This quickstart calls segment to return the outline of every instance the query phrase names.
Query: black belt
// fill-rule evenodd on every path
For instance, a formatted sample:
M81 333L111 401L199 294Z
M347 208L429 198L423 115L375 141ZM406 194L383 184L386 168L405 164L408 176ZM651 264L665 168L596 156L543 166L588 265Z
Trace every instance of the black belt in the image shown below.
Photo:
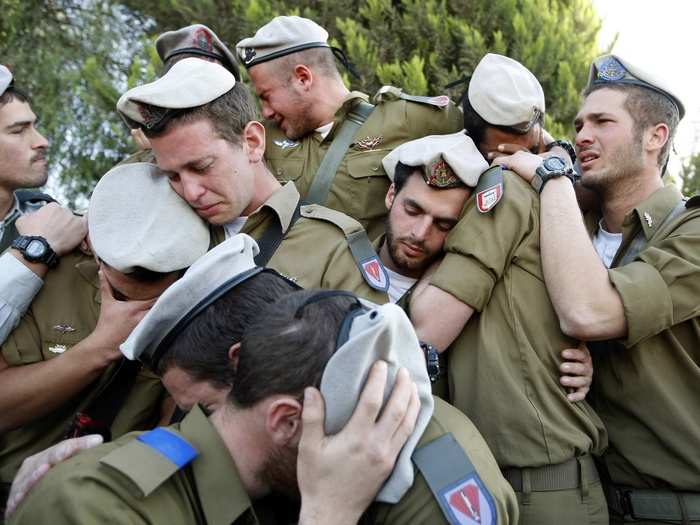
M646 520L669 522L682 524L691 521L700 521L700 493L694 492L684 492L668 490L638 489L620 486L611 485L606 486L605 494L609 508L620 516L624 517L625 521Z
M593 483L599 481L598 473L594 462L591 456L587 455L579 458L573 458L562 463L546 465L540 467L508 468L502 470L503 475L516 492L524 492L523 488L526 488L525 492L549 491L574 489L580 487L582 478L588 483ZM524 483L523 480L529 478L529 482Z

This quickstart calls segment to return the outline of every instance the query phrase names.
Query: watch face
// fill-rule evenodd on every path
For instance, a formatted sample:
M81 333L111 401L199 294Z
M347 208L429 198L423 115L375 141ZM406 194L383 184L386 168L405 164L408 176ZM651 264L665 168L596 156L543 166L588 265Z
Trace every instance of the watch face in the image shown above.
M44 245L41 241L37 240L32 240L28 245L25 251L27 255L31 257L36 258L43 256L46 250Z
M566 164L561 158L557 157L548 157L544 162L544 166L547 170L552 171L560 171L566 169Z

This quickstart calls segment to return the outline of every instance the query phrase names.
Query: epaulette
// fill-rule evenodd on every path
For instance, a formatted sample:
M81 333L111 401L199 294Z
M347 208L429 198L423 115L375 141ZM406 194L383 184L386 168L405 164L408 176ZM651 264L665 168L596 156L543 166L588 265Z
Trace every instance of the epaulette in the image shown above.
M39 191L33 190L17 190L14 192L17 198L20 205L31 204L45 204L53 202L57 202L51 196L45 193Z
M377 104L388 101L403 100L430 105L439 108L443 108L448 106L450 102L450 98L446 95L434 96L420 96L405 94L402 89L393 86L385 85L379 89L373 98L373 102Z
M363 227L358 221L343 213L318 205L302 205L301 210L301 217L323 220L336 226L342 230L357 266L369 286L383 292L387 292L389 287L389 279L388 274L372 245Z
M118 471L129 479L138 489L141 497L146 497L174 474L180 470L198 456L198 451L186 440L180 435L169 429L160 427L142 434L102 458L99 462Z
M700 207L700 194L691 197L687 200L685 205L686 209L692 209L690 208Z
M416 449L412 456L413 462L420 471L439 505L448 523L452 524L475 523L482 525L497 525L498 516L493 497L483 482L464 449L457 442L451 433L448 433Z
M481 174L477 185L474 190L477 208L481 213L487 213L495 207L501 199L504 193L503 170L499 164L491 167Z

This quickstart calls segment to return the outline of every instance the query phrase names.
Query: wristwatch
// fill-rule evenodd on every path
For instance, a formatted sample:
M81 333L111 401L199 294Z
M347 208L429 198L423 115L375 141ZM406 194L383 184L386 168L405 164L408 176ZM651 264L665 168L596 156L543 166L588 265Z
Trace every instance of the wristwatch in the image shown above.
M568 178L574 185L575 181L575 173L562 158L555 156L545 158L541 165L537 168L534 176L531 181L531 186L540 194L546 182L553 178L564 176Z
M545 146L545 151L547 152L551 151L554 147L560 147L566 151L571 160L572 165L576 163L577 157L574 148L570 141L562 140L555 140Z
M436 348L432 345L421 341L420 346L424 353L426 361L427 370L430 381L434 383L439 379L441 371L439 361L439 354Z
M58 265L59 257L51 247L46 239L40 236L24 236L20 235L12 241L11 247L18 250L28 262L37 263L44 263L50 268L54 268Z

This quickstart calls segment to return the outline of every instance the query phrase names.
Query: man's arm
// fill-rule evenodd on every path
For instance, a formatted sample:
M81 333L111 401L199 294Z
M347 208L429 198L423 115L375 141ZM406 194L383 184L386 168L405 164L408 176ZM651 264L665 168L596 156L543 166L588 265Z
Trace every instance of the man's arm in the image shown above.
M55 358L27 365L10 366L0 354L0 433L16 428L50 412L77 394L100 375L108 365L120 357L119 346L155 301L116 301L106 280L100 273L101 297L100 316L94 331L74 347Z
M573 186L566 177L559 177L548 182L540 195L541 204L540 217L541 226L540 240L543 271L549 294L558 316L562 331L572 337L584 340L600 340L624 337L627 333L627 324L621 298L609 279L608 270L597 255L586 230L577 202ZM529 183L542 161L541 157L526 152L518 152L508 157L499 157L493 162L506 166Z

